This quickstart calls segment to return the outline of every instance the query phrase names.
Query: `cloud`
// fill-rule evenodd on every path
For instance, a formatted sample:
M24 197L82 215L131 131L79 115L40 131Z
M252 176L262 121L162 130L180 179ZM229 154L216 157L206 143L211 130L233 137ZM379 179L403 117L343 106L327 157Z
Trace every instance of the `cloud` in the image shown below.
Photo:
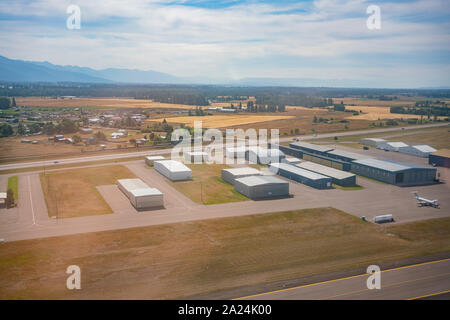
M450 85L448 67L450 60L449 5L445 0L389 1L375 1L381 8L382 30L368 30L366 8L373 1L359 0L272 1L208 1L120 0L98 1L86 0L70 1L62 0L14 1L6 0L0 8L0 29L9 31L0 34L0 54L13 58L29 60L45 60L58 64L69 64L101 68L112 67L152 69L181 76L203 76L211 78L264 76L269 77L305 76L323 78L336 74L349 75L356 79L364 77L384 85L391 80L384 75L394 73L405 77L405 83L421 85ZM71 31L65 28L66 7L73 3L81 7L82 29ZM436 52L443 54L436 60Z

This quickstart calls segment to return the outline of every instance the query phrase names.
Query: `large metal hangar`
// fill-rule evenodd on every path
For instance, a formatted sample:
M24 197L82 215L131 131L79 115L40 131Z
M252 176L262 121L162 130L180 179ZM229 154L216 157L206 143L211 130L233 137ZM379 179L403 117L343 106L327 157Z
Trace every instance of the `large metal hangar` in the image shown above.
M273 162L276 163L281 162L285 157L285 155L281 150L277 149L267 149L262 147L252 146L253 147L249 147L247 154L246 159L252 162L260 164L268 164Z
M157 188L151 188L140 179L121 179L117 181L117 183L119 188L127 197L132 205L137 209L160 208L164 207L163 193L161 193Z
M192 171L186 166L182 163L178 161L174 160L164 160L160 161L155 161L154 166L155 170L169 179L173 181L177 181L186 180L192 179Z
M406 163L399 162L388 160L384 160L369 158L368 159L356 160L352 163L352 172L362 176L378 180L399 186L418 185L434 183L436 176L436 169L428 167Z
M299 149L310 153L322 155L326 155L326 153L334 149L329 147L314 144L305 142L296 142L288 144L290 147L295 149Z
M163 156L147 156L145 159L145 161L148 166L152 166L154 165L154 161L166 160L165 159Z
M272 172L289 179L309 186L318 189L327 189L332 187L332 180L330 177L307 170L300 168L300 167L284 163L274 163L269 165L269 170Z
M414 145L416 146L412 146L400 147L398 151L401 153L412 155L418 157L427 158L432 153L437 151L437 150L428 145Z
M201 163L209 161L209 158L208 153L199 151L195 151L191 152L185 152L184 155L184 160L188 163Z
M385 143L379 144L377 147L377 149L381 149L381 150L398 152L400 148L408 147L408 145L402 142L387 142Z
M304 169L326 176L331 178L334 184L346 187L352 186L356 186L356 175L351 173L321 165L316 163L310 162L303 162L296 165L300 168Z
M326 153L329 157L347 162L351 162L355 160L359 160L369 158L369 156L364 155L357 153L345 151L343 150L335 149Z
M362 138L364 139L360 139L360 144L364 144L363 145L376 147L380 144L382 144L388 142L384 139L378 138Z
M246 196L251 199L260 199L278 197L289 196L289 183L278 178L273 176L250 176L248 177L240 178L235 180L234 186L236 191Z
M222 169L221 172L221 176L223 180L229 183L234 185L235 180L237 179L246 177L251 176L260 176L261 172L258 170L254 168L248 167L243 167L241 168L236 168Z
M430 155L429 156L429 164L437 166L440 166L450 168L450 150L448 149L442 149Z

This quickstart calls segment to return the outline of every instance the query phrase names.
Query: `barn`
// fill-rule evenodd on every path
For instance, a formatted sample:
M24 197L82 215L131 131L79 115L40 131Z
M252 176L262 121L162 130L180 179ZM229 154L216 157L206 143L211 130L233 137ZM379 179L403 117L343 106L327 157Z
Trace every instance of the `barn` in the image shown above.
M448 149L442 149L429 155L429 164L437 166L445 167L450 168L450 150Z
M435 182L436 173L436 169L419 165L393 161L391 160L384 160L369 158L368 159L356 160L351 164L351 171L356 174L381 181L395 185L402 186L417 185L430 184Z
M154 166L155 170L169 179L173 181L189 180L192 179L192 170L190 169L182 163L178 161L174 160L162 160L154 162Z
M221 176L223 180L229 183L234 185L235 180L237 179L246 177L251 176L260 176L261 172L258 170L254 168L248 167L243 167L241 168L236 168L222 169L221 172Z
M309 186L318 189L327 189L332 187L332 179L329 177L300 168L300 167L284 163L274 163L269 165L269 170L272 172L289 179Z
M345 171L339 170L322 165L315 163L306 161L296 165L299 166L297 167L304 169L326 176L331 178L333 183L340 186L348 187L356 185L356 175Z
M139 210L153 208L160 208L164 207L163 194L159 190L155 188L151 188L140 179L121 179L117 181L119 189L126 195L130 202L135 208Z
M250 176L241 178L235 180L234 186L236 191L242 194L251 199L259 199L289 196L289 183L278 178L273 176Z
M430 154L437 151L437 150L428 145L416 145L414 146L400 147L398 152L402 153L415 156L417 157L428 158Z

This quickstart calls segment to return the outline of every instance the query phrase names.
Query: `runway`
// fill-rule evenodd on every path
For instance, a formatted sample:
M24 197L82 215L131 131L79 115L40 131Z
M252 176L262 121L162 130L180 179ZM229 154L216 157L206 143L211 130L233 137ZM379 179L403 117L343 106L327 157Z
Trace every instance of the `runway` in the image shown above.
M367 289L367 280L370 275L364 274L333 280L290 288L243 297L237 299L260 300L407 300L428 298L445 294L450 291L450 259L440 260L386 270L381 270L380 274L381 289Z

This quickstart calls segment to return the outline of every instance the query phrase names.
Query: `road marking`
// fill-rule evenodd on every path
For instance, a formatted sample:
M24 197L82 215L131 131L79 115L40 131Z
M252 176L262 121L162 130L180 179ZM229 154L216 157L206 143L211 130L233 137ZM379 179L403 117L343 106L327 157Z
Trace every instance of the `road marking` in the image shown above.
M262 293L251 295L233 299L234 300L248 299L249 298L260 296L268 294L277 293L291 290L314 286L343 280L360 277L366 276L369 274L365 273L367 274L363 274L352 276L336 279L315 283L283 289L276 290ZM448 261L450 260L450 258L445 258L447 259L436 260L434 261L421 263L412 265L394 268L386 270L382 270L381 273L386 272L409 268L425 265Z
M30 176L28 176L29 195L30 199L31 209L33 221L33 225L36 225L35 213L34 212L32 196L32 191L31 187Z
M438 295L448 293L450 292L450 290L445 290L447 291L443 291L429 294L416 297L407 299L408 300L413 300L429 297Z
M436 275L415 279L409 280L393 283L387 285L383 285L381 289L381 290L387 287L390 287L402 284L415 282L423 280L435 278L443 276L449 275L450 273L446 273L442 274ZM382 292L379 290L373 290L365 288L366 289L352 291L336 295L323 298L319 298L318 300L325 300L352 294L357 293L368 291L378 292Z

